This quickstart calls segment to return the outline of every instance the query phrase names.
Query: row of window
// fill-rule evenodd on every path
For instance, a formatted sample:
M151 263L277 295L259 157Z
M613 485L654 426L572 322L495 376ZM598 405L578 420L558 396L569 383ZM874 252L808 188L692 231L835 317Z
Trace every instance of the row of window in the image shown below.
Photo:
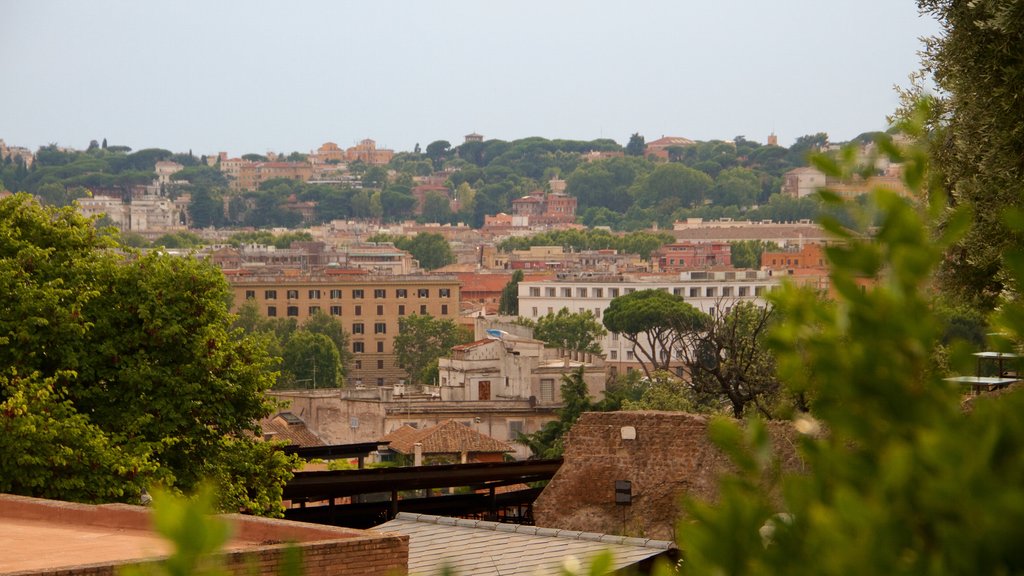
M750 286L706 286L704 287L677 287L672 289L672 293L679 296L687 295L691 298L700 298L703 291L705 297L747 297L751 295ZM598 287L575 287L575 298L587 298L589 293L591 298L603 298L605 289ZM574 298L572 287L560 287L560 296L566 298ZM529 297L541 297L541 287L529 287ZM544 297L556 297L556 287L544 287ZM620 288L607 288L609 298L615 298L620 296ZM753 293L759 296L763 294L768 287L764 286L756 286ZM629 294L635 292L636 288L628 287L621 289L621 294ZM669 288L657 288L667 292Z
M352 343L353 353L365 353L365 343L361 341L355 341ZM376 351L379 353L385 353L384 346L385 345L383 341L377 341L376 344Z
M322 289L309 289L307 293L308 299L320 299L322 295ZM273 300L277 298L277 289L265 289L264 294L264 299ZM416 290L417 298L430 298L430 288L421 288ZM387 299L387 289L374 289L374 299ZM353 289L351 293L351 299L363 299L365 294L364 289ZM329 294L329 299L341 299L343 294L341 289L330 289ZM298 299L300 291L295 289L288 289L286 293L286 299ZM442 298L451 298L451 288L439 288L438 295ZM408 289L395 289L395 298L408 298ZM246 299L256 299L256 290L246 290L245 295Z
M353 363L353 370L363 370L363 364L361 359L355 359ZM376 366L378 370L384 370L384 360L381 359L376 361ZM378 385L383 385L383 378L378 378ZM361 379L357 379L356 383L359 384L361 383Z
M288 306L285 313L289 317L299 317L299 306ZM329 307L329 314L332 316L342 316L342 307L335 305ZM277 317L277 307L272 305L267 307L267 317ZM321 310L320 306L313 305L308 307L308 315L312 316ZM398 316L403 316L407 313L405 305L399 305L397 312ZM419 315L428 315L427 305L424 304L419 307ZM362 316L362 307L356 305L353 311L353 316ZM441 304L441 314L446 315L450 312L447 304ZM384 316L384 309L383 305L378 305L376 309L377 316Z

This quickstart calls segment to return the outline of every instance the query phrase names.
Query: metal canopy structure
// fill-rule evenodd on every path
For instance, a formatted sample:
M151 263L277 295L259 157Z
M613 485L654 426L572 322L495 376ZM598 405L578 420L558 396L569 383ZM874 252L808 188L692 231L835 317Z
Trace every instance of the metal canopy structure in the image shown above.
M284 500L327 500L333 498L391 491L404 491L421 489L459 487L486 488L494 486L533 482L551 479L562 463L560 459L491 463L479 463L372 469L306 472L297 472L292 480L284 488L283 496Z
M529 508L541 490L531 489L498 494L496 487L550 480L562 464L561 459L508 462L459 464L428 466L309 472L298 472L284 488L283 498L301 506L286 510L285 518L354 527L367 527L395 517L399 511L413 511L455 516L479 515L494 519L501 516L500 509L515 509L510 516L530 520L528 512L521 511ZM420 497L409 492L439 488L469 488L474 493ZM351 498L351 504L338 504L338 498ZM400 499L400 493L406 493L408 497Z
M287 454L296 454L305 459L313 458L330 459L357 458L361 460L365 458L371 453L389 444L389 440L373 442L333 445L303 447L293 446L287 446L282 449Z

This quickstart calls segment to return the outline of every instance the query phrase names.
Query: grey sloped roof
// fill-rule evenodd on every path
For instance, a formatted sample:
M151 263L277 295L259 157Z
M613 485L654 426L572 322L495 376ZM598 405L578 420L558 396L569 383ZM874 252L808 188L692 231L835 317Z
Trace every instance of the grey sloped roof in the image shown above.
M610 550L613 555L613 569L617 570L662 553L676 546L671 542L483 521L407 513L400 513L394 519L373 529L409 535L409 573L413 576L439 575L442 566L449 565L457 576L496 576L558 574L566 557L573 556L579 561L585 574L591 558L603 550Z

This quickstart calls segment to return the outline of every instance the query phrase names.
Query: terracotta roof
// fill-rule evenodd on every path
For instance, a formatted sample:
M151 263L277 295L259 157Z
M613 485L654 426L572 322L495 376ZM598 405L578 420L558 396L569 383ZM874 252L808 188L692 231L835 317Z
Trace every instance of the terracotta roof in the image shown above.
M287 445L305 447L326 445L323 441L309 430L302 420L290 412L282 412L270 418L265 418L259 422L264 436L270 435L270 440L277 441L283 441Z
M459 280L462 286L462 292L491 292L500 293L511 279L512 273L497 273L493 274L475 273L456 273L456 276Z
M513 448L506 443L491 438L453 420L446 420L437 425L419 430L406 425L399 428L385 436L384 440L390 441L389 449L404 454L414 454L414 443L421 442L423 454L478 453L497 453L512 452Z
M484 339L476 340L476 341L464 344L453 346L452 350L460 351L463 350L467 350L481 346L496 341L492 338L486 338Z
M647 143L647 146L661 147L676 146L683 146L695 144L695 141L682 137L663 137L661 138Z

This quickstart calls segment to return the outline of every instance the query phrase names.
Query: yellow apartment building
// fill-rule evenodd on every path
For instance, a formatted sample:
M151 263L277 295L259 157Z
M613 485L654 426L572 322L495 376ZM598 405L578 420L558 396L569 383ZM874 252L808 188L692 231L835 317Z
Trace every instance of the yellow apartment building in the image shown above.
M350 336L350 348L354 360L347 366L346 381L355 385L394 385L404 383L408 376L397 364L394 341L399 329L399 318L413 314L426 315L456 321L459 314L460 284L456 276L438 275L376 275L346 271L342 273L320 272L304 273L298 270L287 270L280 274L228 273L227 277L234 295L234 312L248 299L254 300L263 315L273 318L295 318L301 324L318 310L341 319L344 329Z

